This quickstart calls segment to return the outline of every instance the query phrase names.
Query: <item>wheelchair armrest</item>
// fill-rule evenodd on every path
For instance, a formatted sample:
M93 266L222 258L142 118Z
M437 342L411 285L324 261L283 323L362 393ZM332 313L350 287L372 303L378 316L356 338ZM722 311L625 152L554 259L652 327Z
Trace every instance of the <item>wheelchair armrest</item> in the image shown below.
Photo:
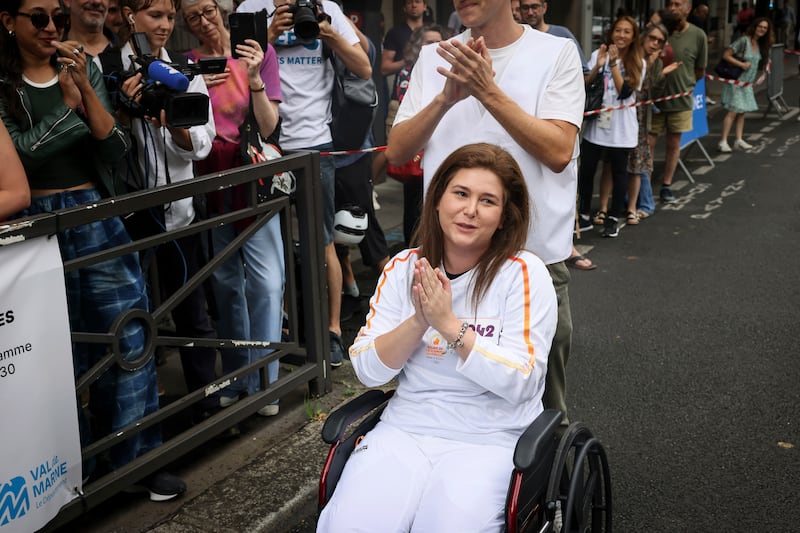
M513 459L515 467L519 470L524 471L539 463L542 455L553 442L555 432L563 417L561 411L554 409L549 409L542 412L528 427L519 438L516 445Z
M329 415L324 424L322 431L322 439L329 444L334 444L340 440L349 426L360 418L385 402L393 395L394 390L384 391L375 389L369 390L347 403Z

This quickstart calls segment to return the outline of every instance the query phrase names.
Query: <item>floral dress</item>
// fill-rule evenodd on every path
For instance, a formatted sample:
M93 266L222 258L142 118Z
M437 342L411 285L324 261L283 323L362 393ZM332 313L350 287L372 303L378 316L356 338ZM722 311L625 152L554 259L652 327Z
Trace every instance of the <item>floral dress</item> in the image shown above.
M725 83L722 90L721 101L724 108L728 111L738 113L743 113L757 111L758 107L756 102L752 85L745 87ZM758 66L761 56L759 48L751 46L751 39L747 36L743 36L732 44L731 48L736 56L742 58L743 61L752 63L750 68L743 72L738 80L742 82L754 83L758 74Z
M629 152L627 173L640 175L644 173L651 174L653 170L653 160L647 138L649 128L650 116L652 104L637 107L637 118L639 123L638 140L638 145ZM646 75L643 81L641 90L636 92L637 102L649 100L652 96L652 88L661 76L662 68L662 59L657 57L653 64L647 67Z

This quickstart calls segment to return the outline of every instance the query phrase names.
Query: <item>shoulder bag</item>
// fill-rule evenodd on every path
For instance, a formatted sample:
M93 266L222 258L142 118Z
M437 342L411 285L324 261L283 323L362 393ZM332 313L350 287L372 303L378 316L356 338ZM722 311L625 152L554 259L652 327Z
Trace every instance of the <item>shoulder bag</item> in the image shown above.
M242 165L257 164L281 157L282 153L279 142L281 123L280 117L277 126L267 139L263 139L259 131L258 125L254 113L251 95L248 113L243 123L239 126L240 138L240 152ZM295 191L296 185L295 177L292 172L285 172L269 177L259 178L257 185L257 194L258 202L263 202L281 195L290 195Z
M725 79L736 80L741 76L744 71L744 69L725 60L723 56L714 68L715 73L720 77ZM743 61L743 53L737 53L737 46L741 41L741 40L732 44L730 48L734 53L734 58L739 61Z
M584 112L589 112L602 108L604 92L604 85L605 65L604 68L595 75L594 79L585 86L586 95ZM584 115L584 120L587 121L594 120L600 115L596 114Z
M332 95L332 121L330 125L334 148L338 150L355 150L361 148L371 127L378 105L378 95L374 81L371 77L365 80L348 71L341 59L340 61L326 45L324 53L330 61L335 73L334 85Z

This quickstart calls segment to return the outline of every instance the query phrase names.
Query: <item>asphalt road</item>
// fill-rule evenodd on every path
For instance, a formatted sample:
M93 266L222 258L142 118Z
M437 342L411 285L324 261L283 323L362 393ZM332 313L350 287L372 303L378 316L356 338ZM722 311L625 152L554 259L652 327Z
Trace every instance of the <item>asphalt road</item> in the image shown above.
M800 531L800 398L797 330L800 308L798 233L800 229L800 185L797 168L800 163L800 125L795 118L782 122L756 115L746 121L746 131L763 133L744 136L757 146L753 153L716 154L719 124L712 124L712 135L702 141L717 165L679 191L684 202L672 209L662 209L638 226L624 228L618 239L602 239L593 234L584 237L598 270L574 273L570 291L575 331L569 370L570 419L581 419L594 428L609 450L614 488L615 521L618 531Z

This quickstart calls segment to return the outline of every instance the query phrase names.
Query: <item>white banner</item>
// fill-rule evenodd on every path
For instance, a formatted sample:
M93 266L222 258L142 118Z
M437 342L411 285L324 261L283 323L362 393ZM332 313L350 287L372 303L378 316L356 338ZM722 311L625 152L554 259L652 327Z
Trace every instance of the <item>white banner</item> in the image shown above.
M56 516L60 508L76 497L76 488L82 489L82 471L71 345L63 267L56 238L41 237L7 246L0 246L0 407L0 533L30 532L40 529Z

